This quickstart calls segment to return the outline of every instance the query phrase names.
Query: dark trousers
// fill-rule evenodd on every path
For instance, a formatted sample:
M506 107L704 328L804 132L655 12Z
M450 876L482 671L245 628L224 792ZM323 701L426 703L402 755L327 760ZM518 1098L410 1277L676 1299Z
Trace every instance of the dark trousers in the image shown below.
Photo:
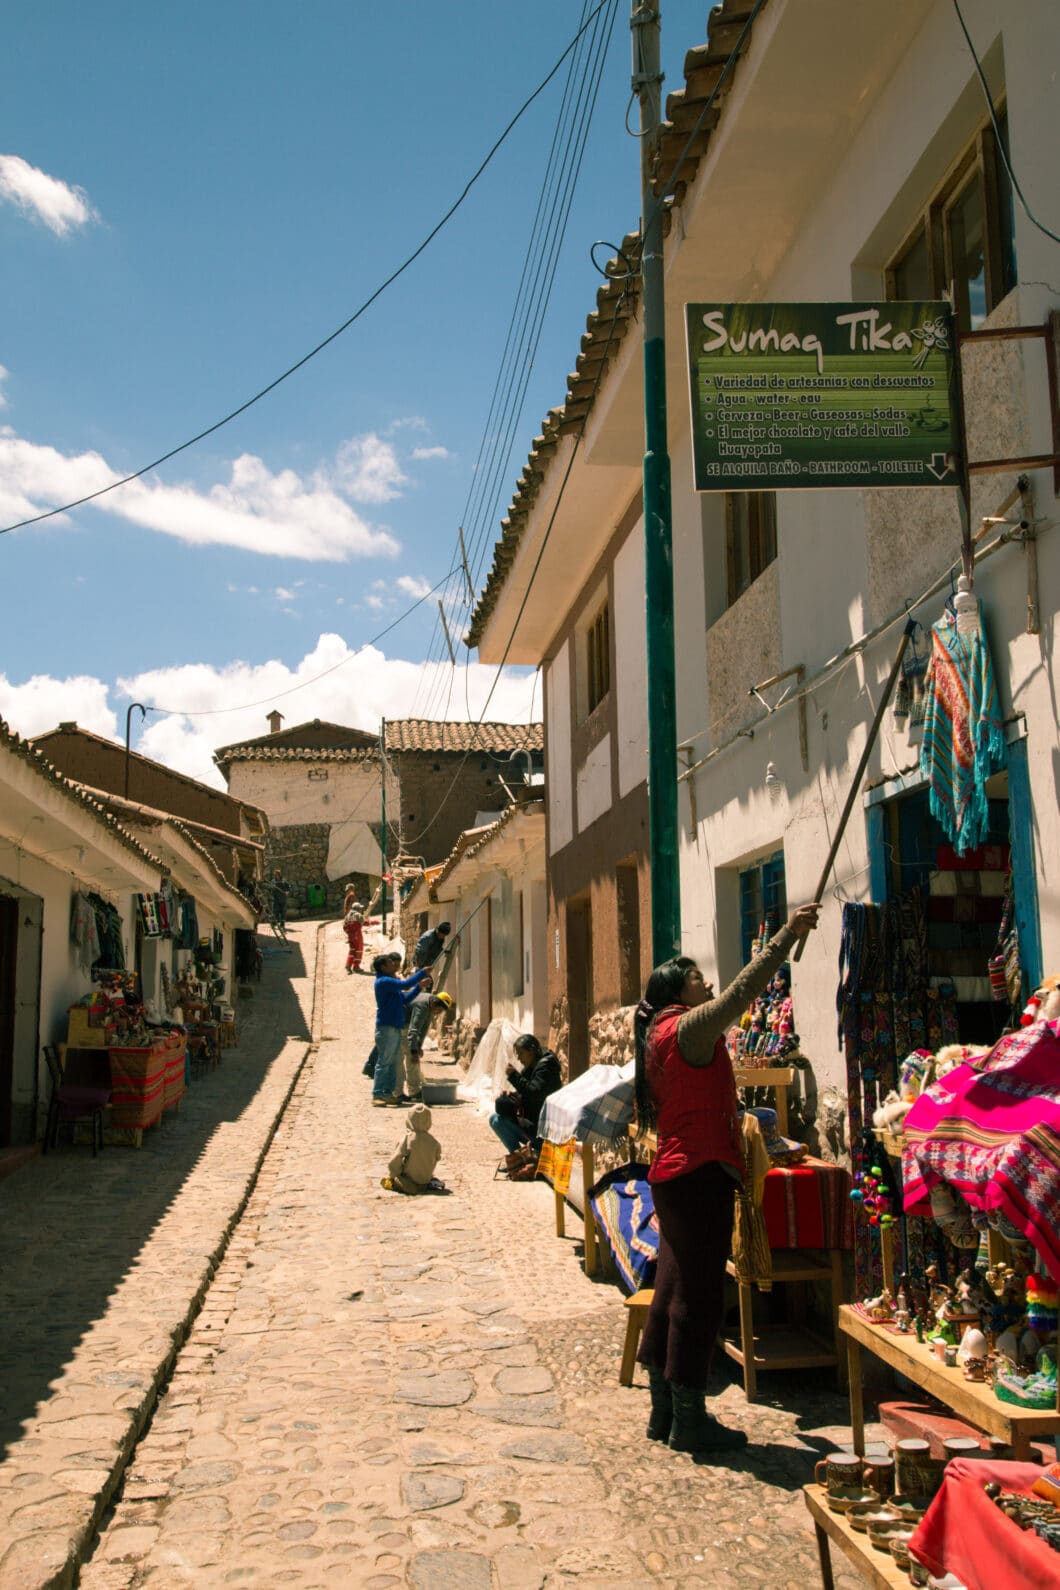
M687 1388L706 1389L714 1345L723 1318L725 1270L730 1251L736 1183L722 1165L712 1161L680 1177L651 1184L659 1230L659 1251L653 1299L637 1357L642 1366L662 1368L671 1383Z

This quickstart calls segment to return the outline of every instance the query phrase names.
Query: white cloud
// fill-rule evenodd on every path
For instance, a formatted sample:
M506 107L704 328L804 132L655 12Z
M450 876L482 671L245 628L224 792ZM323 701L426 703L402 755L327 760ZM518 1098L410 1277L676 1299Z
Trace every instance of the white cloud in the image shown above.
M445 446L438 445L436 446L418 447L413 449L412 456L415 461L421 461L437 459L444 459L450 456L449 450Z
M267 732L266 711L277 706L291 726L316 718L376 732L382 718L404 718L444 691L449 694L454 719L463 717L465 697L464 669L452 681L450 664L427 664L388 657L374 645L354 654L340 635L326 632L294 668L275 659L256 666L238 660L221 667L192 663L149 671L118 681L114 688L91 676L62 679L39 676L17 685L0 674L0 714L19 734L32 735L55 727L59 721L75 719L86 729L120 740L129 700L207 716L148 715L142 737L138 739L139 714L134 714L134 748L170 767L223 789L223 780L212 759L213 749ZM486 700L497 673L493 667L473 663L467 670L467 694L473 719L485 714L492 721L527 722L533 701L540 714L540 692L534 692L533 674L505 669L487 708ZM285 693L307 680L313 681L288 697ZM231 711L232 702L256 703ZM118 705L108 704L111 688Z
M382 610L385 604L383 597L375 594L369 594L364 598L365 604L370 610L377 612Z
M65 236L73 229L99 218L82 188L69 185L32 166L17 155L0 155L0 200L6 200L42 223L58 236Z
M430 594L432 587L429 581L422 577L403 575L398 577L395 583L398 590L413 599L420 599Z
M6 368L0 365L0 388L7 377L9 373ZM8 401L5 394L0 389L0 409L7 407Z
M275 589L274 594L279 601L286 602L290 602L296 599L296 594L294 590L280 586Z
M0 673L0 716L19 734L29 737L53 728L61 721L75 721L82 727L111 738L118 738L117 713L108 705L108 686L99 679L84 675L58 679L45 675L36 675L17 685Z
M352 438L341 446L337 454L333 476L335 484L347 495L357 501L375 503L386 502L400 495L399 488L408 482L400 467L394 447L371 431L364 436Z
M135 480L90 505L149 529L194 545L225 545L264 555L337 562L364 556L394 556L400 548L390 533L375 529L330 488L320 471L307 482L290 468L273 474L259 457L244 453L231 463L229 480L204 490L188 484L169 485L153 479ZM96 491L120 477L97 452L70 456L19 437L10 427L0 427L0 515L7 524Z

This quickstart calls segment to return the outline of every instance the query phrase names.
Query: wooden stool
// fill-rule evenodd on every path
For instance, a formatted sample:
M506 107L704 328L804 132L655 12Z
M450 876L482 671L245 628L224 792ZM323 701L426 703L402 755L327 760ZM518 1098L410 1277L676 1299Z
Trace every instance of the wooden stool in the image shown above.
M233 1020L221 1022L219 1039L221 1048L238 1047L237 1023Z
M833 1325L829 1340L820 1337L803 1324L802 1298L796 1290L789 1324L755 1332L752 1309L752 1282L737 1278L732 1258L728 1261L727 1274L738 1281L740 1333L736 1339L724 1338L724 1351L742 1367L746 1400L755 1401L759 1370L836 1366L842 1380L843 1362L838 1325L838 1309L843 1300L842 1254L838 1249L823 1250L773 1250L773 1287L789 1283L824 1282L829 1284Z
M635 1361L639 1342L654 1295L654 1288L640 1290L624 1300L624 1306L627 1311L627 1324L619 1375L620 1384L628 1387L632 1385Z

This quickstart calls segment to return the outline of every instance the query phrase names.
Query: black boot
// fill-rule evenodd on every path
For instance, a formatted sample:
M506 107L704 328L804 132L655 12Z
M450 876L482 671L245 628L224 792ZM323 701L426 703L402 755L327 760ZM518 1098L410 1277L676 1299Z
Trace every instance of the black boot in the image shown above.
M698 1453L734 1451L747 1445L747 1438L745 1432L724 1426L706 1412L705 1393L702 1389L684 1388L672 1383L671 1388L673 1419L669 1442L670 1448L676 1451Z
M651 1410L646 1432L648 1439L666 1442L670 1436L673 1417L673 1405L670 1385L663 1370L655 1367L648 1367L648 1375L651 1400Z

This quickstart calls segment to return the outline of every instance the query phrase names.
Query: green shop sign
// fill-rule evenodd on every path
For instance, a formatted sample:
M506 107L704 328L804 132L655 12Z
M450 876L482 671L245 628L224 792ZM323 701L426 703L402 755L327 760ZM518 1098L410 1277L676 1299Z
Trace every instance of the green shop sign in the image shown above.
M825 304L686 304L695 482L697 491L743 491L799 488L957 485L955 459L960 445L954 400L954 332L950 308L946 302L829 303Z

